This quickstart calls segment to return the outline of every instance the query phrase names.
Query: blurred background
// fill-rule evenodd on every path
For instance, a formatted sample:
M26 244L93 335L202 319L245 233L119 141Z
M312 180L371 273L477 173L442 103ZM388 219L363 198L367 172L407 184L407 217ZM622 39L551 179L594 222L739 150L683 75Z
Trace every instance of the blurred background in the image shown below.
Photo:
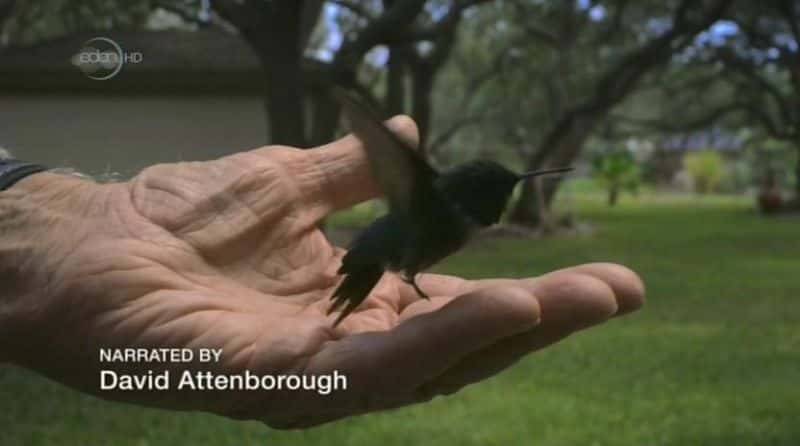
M100 176L113 173L125 178L153 163L211 159L273 143L310 148L343 135L338 108L326 95L334 84L355 90L386 115L411 114L421 129L420 153L442 169L478 157L494 159L518 171L574 164L576 173L564 179L532 182L519 190L501 225L438 267L438 271L474 277L535 275L580 262L611 261L627 264L646 279L649 302L639 314L575 336L528 359L491 381L426 405L354 419L302 432L282 432L202 414L182 414L110 403L73 392L23 370L0 365L0 445L324 444L625 445L800 445L800 329L800 281L797 277L800 226L800 0L215 0L0 0L0 144L20 158ZM333 216L327 224L332 237L341 243L383 211L381 203L368 203Z

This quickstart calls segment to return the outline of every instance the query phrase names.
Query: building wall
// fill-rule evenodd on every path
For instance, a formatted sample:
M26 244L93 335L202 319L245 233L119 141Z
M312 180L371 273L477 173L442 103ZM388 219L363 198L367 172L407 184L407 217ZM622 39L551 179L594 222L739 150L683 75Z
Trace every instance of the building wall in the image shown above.
M68 97L0 96L0 145L8 149L18 158L42 163L54 167L73 167L85 173L96 174L112 171L128 176L151 164L166 162L214 159L229 154L262 146L268 138L261 98L187 97Z

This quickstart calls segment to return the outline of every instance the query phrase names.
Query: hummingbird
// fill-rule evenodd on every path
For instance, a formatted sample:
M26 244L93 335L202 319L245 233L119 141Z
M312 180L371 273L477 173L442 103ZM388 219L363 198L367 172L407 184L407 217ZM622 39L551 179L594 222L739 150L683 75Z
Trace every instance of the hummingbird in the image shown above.
M356 95L338 87L332 93L350 124L350 129L364 144L370 169L389 204L389 212L374 221L355 237L337 273L345 276L333 293L327 315L342 309L333 326L335 327L363 302L386 271L400 273L401 279L410 285L421 298L430 298L415 281L416 275L460 249L480 230L498 222L516 185L522 181L541 175L569 172L573 167L563 167L539 170L518 174L491 160L474 160L440 173L429 164L411 147L392 132L377 118L377 114Z

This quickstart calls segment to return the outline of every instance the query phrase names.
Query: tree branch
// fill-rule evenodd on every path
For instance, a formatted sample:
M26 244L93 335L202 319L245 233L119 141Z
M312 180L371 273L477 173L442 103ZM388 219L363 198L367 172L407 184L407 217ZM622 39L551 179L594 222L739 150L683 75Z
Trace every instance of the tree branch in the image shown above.
M300 45L302 49L306 49L314 31L323 7L325 3L325 0L305 0L304 4L304 8L302 12L301 25L301 32Z
M611 42L615 36L619 34L619 31L622 27L622 22L627 9L630 4L630 0L622 0L616 9L614 14L605 28L595 40L598 45L606 44Z
M774 102L777 106L781 117L787 123L792 121L792 115L790 101L778 87L761 74L755 65L750 61L740 57L728 50L723 49L716 52L718 59L728 67L744 76L752 81L771 97Z
M398 0L391 7L378 17L369 22L365 28L360 31L355 39L345 42L337 53L334 62L340 71L347 72L354 70L367 52L377 45L391 41L391 37L403 31L407 26L411 24L424 7L425 0Z
M552 33L531 23L523 23L523 30L528 36L538 40L541 42L554 49L561 49L561 43L557 37Z
M166 11L174 14L180 17L184 21L188 23L193 23L202 26L207 26L212 23L210 21L202 20L200 16L197 12L191 11L179 5L163 0L155 0L155 6Z
M471 7L490 2L494 0L462 0L453 5L445 16L432 25L421 27L410 26L405 32L394 36L394 40L388 43L407 43L421 41L428 41L435 40L453 28L461 18L464 12Z
M348 10L361 18L369 20L374 20L375 16L369 11L361 5L357 3L347 0L329 0L331 4L336 5Z
M731 113L747 111L750 105L743 102L735 102L712 109L703 115L689 120L678 122L663 118L647 119L635 118L617 114L612 114L611 119L634 126L666 133L684 132L697 130L709 127Z
M798 136L784 130L763 108L756 105L748 105L747 110L750 114L752 116L759 120L770 135L777 139L790 140L794 140Z
M800 24L797 22L800 21L800 17L797 16L797 12L796 7L794 0L783 0L779 2L779 7L783 13L786 17L788 24L797 45L800 45Z
M460 118L451 123L445 130L438 134L436 136L428 145L427 149L429 154L433 154L438 153L439 149L451 140L453 136L465 128L474 125L476 125L488 118L490 113L485 112L479 114Z
M230 23L243 34L250 32L257 28L260 24L259 15L250 1L246 0L241 3L235 0L212 0L212 7L220 17Z
M9 18L11 14L14 9L16 1L14 0L0 0L0 26L5 22L5 20Z

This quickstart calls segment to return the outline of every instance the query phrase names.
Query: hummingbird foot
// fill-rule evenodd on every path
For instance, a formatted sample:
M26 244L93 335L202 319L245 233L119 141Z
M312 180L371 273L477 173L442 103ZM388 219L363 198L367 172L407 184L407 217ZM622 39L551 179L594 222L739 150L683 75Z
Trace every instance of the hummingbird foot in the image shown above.
M415 280L415 275L410 276L412 277L404 276L403 275L402 280L406 283L412 286L413 288L420 297L427 300L431 300L430 299L429 295L422 291L418 285Z

